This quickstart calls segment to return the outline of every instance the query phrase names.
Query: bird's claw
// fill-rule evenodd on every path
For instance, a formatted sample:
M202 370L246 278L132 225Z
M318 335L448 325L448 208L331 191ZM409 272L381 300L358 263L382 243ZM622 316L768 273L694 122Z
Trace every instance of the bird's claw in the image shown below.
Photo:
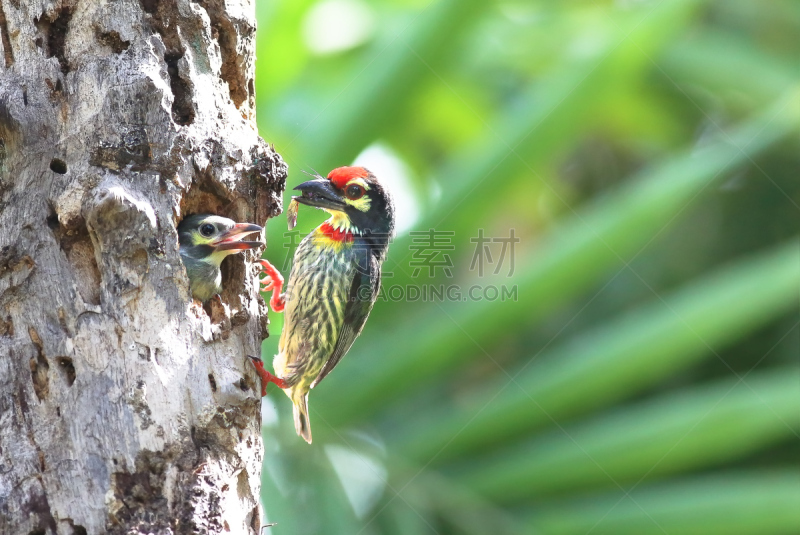
M261 291L263 292L267 292L273 290L275 286L275 284L272 278L268 276L266 277L260 281L262 285Z
M284 283L284 278L276 268L266 260L261 259L259 264L266 277L261 280L262 287L261 292L273 291L270 301L270 305L273 311L278 312L282 312L285 306L285 302L281 293L282 287Z
M271 382L275 384L282 389L287 387L287 386L284 380L272 374L265 369L263 361L261 358L248 355L249 358L253 364L261 380L261 396L263 397L267 395L267 385Z
M263 259L258 262L261 265L262 271L266 274L267 278L277 282L279 285L283 285L284 279L280 273L271 263Z

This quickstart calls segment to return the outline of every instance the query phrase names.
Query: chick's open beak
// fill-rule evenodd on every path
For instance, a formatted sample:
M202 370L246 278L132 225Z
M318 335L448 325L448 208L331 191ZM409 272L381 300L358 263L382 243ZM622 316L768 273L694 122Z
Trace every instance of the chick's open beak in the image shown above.
M295 196L292 198L298 202L309 206L337 211L341 211L345 209L346 205L341 194L336 190L329 180L325 179L315 179L303 183L293 188L303 193L299 196Z
M264 243L261 241L245 241L242 239L251 234L264 231L262 227L254 224L244 223L238 223L230 229L222 234L210 244L217 251L240 251L257 248Z

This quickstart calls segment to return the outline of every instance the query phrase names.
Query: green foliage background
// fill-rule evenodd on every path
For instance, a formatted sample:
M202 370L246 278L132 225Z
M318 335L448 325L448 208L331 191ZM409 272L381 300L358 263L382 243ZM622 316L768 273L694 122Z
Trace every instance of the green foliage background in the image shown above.
M789 0L658 0L596 1L377 0L356 6L372 15L373 29L354 46L336 53L314 54L307 45L308 17L320 5L309 0L259 0L257 89L260 132L290 163L289 189L307 178L300 170L326 171L349 163L374 142L390 148L408 166L421 216L414 228L453 231L454 278L411 277L411 237L403 232L391 246L384 285L445 284L518 287L517 301L378 301L364 334L341 365L310 396L314 445L308 446L294 435L289 401L274 387L265 401L263 505L274 534L787 534L800 532L800 386L798 312L800 253L797 236L800 207L800 84L800 3ZM469 271L478 228L490 236L508 236L512 227L519 238L513 274ZM279 265L287 259L285 218L270 221L266 257ZM303 235L323 220L324 214L301 208L298 229ZM275 354L282 318L274 312L264 360Z

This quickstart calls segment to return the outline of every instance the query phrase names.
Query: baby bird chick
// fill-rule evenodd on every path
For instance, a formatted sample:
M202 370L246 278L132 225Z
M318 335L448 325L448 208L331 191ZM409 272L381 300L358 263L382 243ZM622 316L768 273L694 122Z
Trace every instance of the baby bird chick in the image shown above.
M218 294L222 289L220 264L228 255L259 247L263 241L243 241L250 234L264 231L261 226L248 223L237 223L230 219L210 214L200 214L186 217L178 226L180 253L190 281L190 286L193 297L203 302Z

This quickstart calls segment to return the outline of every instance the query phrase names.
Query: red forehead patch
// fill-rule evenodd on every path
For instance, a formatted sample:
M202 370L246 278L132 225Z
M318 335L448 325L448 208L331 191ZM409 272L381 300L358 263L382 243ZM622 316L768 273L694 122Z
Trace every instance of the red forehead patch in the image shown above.
M327 178L338 188L342 188L351 180L355 178L366 178L368 175L368 171L362 167L354 167L347 166L341 167L335 169L330 172Z

